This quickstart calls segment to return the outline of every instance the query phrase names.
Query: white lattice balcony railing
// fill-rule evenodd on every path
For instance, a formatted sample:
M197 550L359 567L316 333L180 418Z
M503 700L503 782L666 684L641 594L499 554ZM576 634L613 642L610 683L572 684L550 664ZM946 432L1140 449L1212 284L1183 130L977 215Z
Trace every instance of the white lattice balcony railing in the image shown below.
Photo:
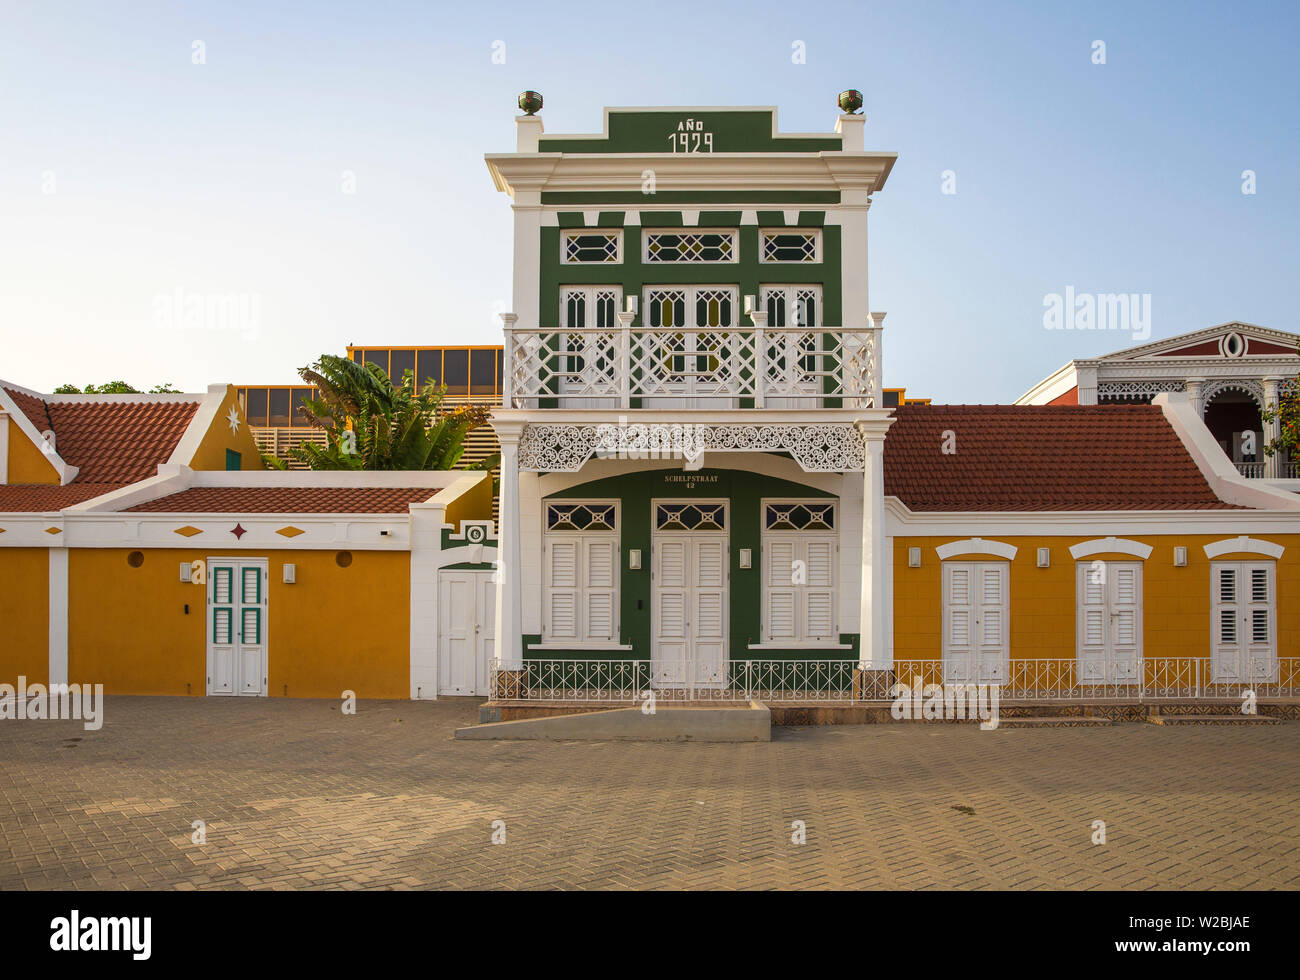
M1237 462L1235 465L1239 473L1246 478L1257 479L1262 478L1266 475L1265 462Z
M507 327L505 353L505 403L512 407L605 408L753 408L881 407L880 326L851 330L836 327L639 328L621 327L576 329Z

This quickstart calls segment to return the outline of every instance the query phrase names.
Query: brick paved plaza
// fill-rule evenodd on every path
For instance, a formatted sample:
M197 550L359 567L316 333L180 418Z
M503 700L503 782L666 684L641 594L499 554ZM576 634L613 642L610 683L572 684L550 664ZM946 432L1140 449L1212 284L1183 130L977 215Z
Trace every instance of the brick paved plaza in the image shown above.
M476 719L477 702L361 702L357 716L342 716L337 701L118 697L107 700L105 727L89 733L77 722L0 722L0 888L941 888L1297 888L1300 877L1300 724L1236 728L1128 726L980 733L974 726L908 725L775 729L770 744L457 742L452 730ZM1094 847L1091 824L1106 820L1108 843ZM206 821L207 843L191 843L192 822ZM806 823L807 844L791 844L792 822ZM506 843L491 843L496 820L505 821Z

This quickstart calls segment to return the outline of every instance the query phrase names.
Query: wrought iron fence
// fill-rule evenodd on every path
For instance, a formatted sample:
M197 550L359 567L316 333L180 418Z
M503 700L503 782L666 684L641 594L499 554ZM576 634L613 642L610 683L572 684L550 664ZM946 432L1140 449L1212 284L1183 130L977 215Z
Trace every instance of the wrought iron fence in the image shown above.
M902 692L895 686L988 684L997 687L1000 700L1040 702L1242 699L1250 692L1260 699L1300 698L1300 657L1266 658L1157 657L1106 662L1069 659L1014 659L997 667L950 659L899 659L887 670L863 670L855 659L737 659L724 664L634 659L529 659L514 665L492 662L492 691L495 700L565 703L638 704L653 696L656 701L740 703L755 700L773 704L854 704L891 702Z

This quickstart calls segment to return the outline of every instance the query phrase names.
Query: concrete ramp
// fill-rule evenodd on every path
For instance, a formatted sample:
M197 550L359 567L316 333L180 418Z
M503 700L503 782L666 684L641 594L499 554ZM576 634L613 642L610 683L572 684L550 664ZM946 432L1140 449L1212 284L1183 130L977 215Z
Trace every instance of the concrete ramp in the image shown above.
M748 705L691 707L658 707L654 713L643 713L639 707L595 711L573 714L487 723L456 730L456 739L672 741L717 742L746 742L771 741L771 715L766 705L752 701Z

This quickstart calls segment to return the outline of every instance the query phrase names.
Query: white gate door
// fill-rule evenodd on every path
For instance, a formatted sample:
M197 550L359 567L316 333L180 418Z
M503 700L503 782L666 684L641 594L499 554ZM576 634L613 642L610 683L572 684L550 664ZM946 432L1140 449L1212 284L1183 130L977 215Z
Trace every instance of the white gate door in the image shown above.
M729 544L726 527L726 503L721 501L681 502L654 502L655 528L652 545L652 682L659 687L723 687L727 680L728 640Z
M1079 562L1077 568L1077 679L1079 684L1136 683L1141 682L1142 636L1142 565L1137 562L1112 562L1096 560Z
M489 691L489 664L495 653L494 631L495 623L495 587L489 571L444 571L439 573L439 694L455 696L486 696Z
M943 628L944 682L954 684L1001 684L1007 681L1009 647L1008 634L1008 565L1004 562L964 562L944 561L943 569L945 607Z
M208 695L245 696L267 696L267 651L268 572L266 559L209 558L207 562L208 569L207 662L207 691Z
M1275 562L1212 562L1213 617L1212 622L1211 682L1216 683L1252 683L1277 681L1278 665L1275 635Z

